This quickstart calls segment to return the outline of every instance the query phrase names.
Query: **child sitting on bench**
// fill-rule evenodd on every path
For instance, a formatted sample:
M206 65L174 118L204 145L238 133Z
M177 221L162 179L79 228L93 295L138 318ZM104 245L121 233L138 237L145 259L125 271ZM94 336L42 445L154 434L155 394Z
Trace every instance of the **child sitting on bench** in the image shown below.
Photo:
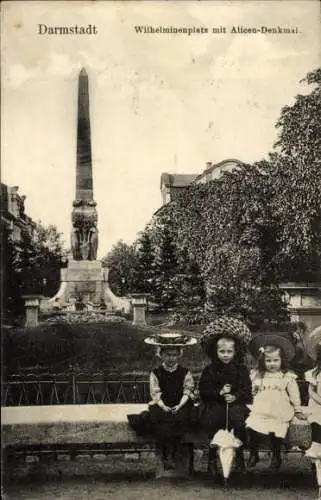
M299 390L296 380L296 375L287 369L287 363L295 354L294 346L285 336L273 334L260 334L255 337L249 347L251 352L258 361L258 367L251 373L253 401L251 412L246 422L249 438L250 457L248 463L249 468L254 467L259 460L258 450L262 434L269 436L272 455L270 466L271 470L278 470L281 465L281 445L287 433L290 422L294 416L300 419L307 419L301 410L301 403Z
M141 416L149 430L155 437L159 445L165 469L174 469L177 448L182 437L191 425L193 416L194 381L191 372L179 363L183 348L196 343L197 339L171 332L144 339L146 343L156 346L160 363L150 374L150 393L151 399L148 412ZM129 415L128 419L133 428L137 431L139 427L142 434L140 415Z

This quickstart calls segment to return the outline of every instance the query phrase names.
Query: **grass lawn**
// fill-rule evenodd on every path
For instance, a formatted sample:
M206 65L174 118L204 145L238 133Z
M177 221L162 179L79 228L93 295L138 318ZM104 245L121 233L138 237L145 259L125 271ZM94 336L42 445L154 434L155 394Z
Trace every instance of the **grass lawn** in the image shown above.
M155 364L155 351L153 347L146 345L143 341L147 336L160 332L164 324L165 317L151 316L148 320L148 326L133 326L131 321L113 321L102 323L74 324L58 323L44 323L35 328L3 328L3 357L6 374L22 373L26 370L38 371L48 371L52 373L62 373L69 369L70 365L78 365L81 370L102 371L110 377L119 377L123 379L130 376L146 379L146 375ZM195 373L199 373L208 362L199 344L185 350L182 362ZM203 327L192 328L190 333L199 337Z

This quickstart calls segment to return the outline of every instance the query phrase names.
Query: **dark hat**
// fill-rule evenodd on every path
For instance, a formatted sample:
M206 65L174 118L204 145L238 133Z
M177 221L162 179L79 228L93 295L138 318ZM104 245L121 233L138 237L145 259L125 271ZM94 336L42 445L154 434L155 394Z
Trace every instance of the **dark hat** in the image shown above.
M320 325L307 335L307 336L304 341L305 346L307 350L308 354L312 359L316 360L317 354L317 347L321 342L321 325Z
M241 321L237 319L225 316L221 316L216 319L208 325L205 329L201 338L201 343L202 347L208 356L209 355L211 357L212 350L218 339L222 337L230 337L246 345L251 341L252 336L250 331L246 324Z
M144 339L145 343L159 347L186 347L197 343L197 339L177 332L171 331L172 332L158 334Z
M278 333L266 333L262 334L259 334L255 336L249 345L249 350L254 357L258 357L260 354L260 352L264 352L264 348L267 346L275 346L282 349L286 355L289 361L294 357L295 353L295 349L294 345L286 334Z

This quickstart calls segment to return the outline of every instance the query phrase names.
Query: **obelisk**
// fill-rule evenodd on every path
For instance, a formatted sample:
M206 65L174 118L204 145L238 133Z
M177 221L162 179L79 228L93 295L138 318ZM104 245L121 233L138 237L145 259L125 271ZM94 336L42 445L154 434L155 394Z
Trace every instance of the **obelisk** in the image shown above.
M76 200L93 200L92 160L91 141L90 115L89 112L89 93L88 76L86 71L83 67L79 74L78 83L78 101L77 124L77 148L76 181Z
M75 201L73 202L71 244L73 256L73 260L96 260L98 242L97 217L96 204L93 199L92 153L91 146L90 111L89 110L89 85L87 71L83 68L80 72L78 80L78 97L77 120L77 143L76 166L76 188Z

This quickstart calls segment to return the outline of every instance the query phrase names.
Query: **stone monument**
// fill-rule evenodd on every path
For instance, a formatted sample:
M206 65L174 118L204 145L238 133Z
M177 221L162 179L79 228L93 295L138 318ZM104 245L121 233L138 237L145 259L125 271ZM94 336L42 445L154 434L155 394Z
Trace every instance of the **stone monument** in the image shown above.
M101 262L97 260L98 234L97 224L98 216L93 195L92 157L89 100L89 85L87 73L84 68L80 72L78 80L77 140L76 169L76 183L75 196L71 216L72 221L71 240L72 259L69 259L67 268L61 270L61 283L59 291L43 305L42 309L49 311L53 309L78 309L85 309L90 310L94 308L103 307L109 311L120 310L129 313L131 306L128 299L116 297L112 292L108 284L108 270L103 269Z
M84 68L82 69L79 76L78 99L77 141L76 191L75 199L73 203L72 218L71 246L74 261L95 261L97 256L98 239L96 203L93 198L92 156L91 149L91 137L89 107L88 76Z

